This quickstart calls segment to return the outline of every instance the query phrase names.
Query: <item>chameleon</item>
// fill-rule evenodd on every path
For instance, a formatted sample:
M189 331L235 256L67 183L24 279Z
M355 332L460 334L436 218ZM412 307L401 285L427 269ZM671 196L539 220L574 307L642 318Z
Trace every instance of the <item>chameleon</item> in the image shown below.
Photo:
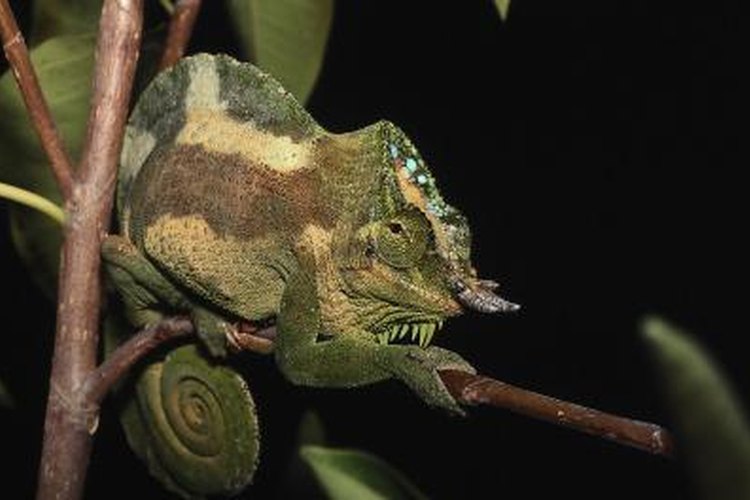
M210 486L195 485L197 473L156 462L182 453L184 442L164 451L129 433L129 440L156 476L166 472L168 486L186 497L235 493L251 480L258 449L247 429L256 425L248 390L219 361L237 346L273 355L282 374L293 384L321 387L354 387L395 377L429 405L457 415L463 412L437 375L439 370L450 369L474 373L474 368L456 353L431 344L445 320L468 309L488 313L513 311L520 307L495 294L496 282L480 279L470 261L471 233L465 216L443 200L428 166L405 132L387 120L345 134L326 131L276 80L256 67L222 55L199 54L185 59L156 77L138 99L127 125L117 182L118 234L107 236L102 247L102 259L132 325L140 327L177 313L191 316L200 345L182 346L145 370L139 381L139 411L154 412L150 385L165 393L162 397L198 405L182 411L192 432L202 432L209 405L193 392L171 397L161 381L169 365L207 370L219 386L228 380L230 396L213 394L218 411L237 403L240 415L224 426L246 434L234 439L244 464L230 479L209 480ZM173 417L156 415L138 417L141 430L162 426ZM215 437L198 436L198 441L210 448ZM184 380L196 384L202 375L185 375Z

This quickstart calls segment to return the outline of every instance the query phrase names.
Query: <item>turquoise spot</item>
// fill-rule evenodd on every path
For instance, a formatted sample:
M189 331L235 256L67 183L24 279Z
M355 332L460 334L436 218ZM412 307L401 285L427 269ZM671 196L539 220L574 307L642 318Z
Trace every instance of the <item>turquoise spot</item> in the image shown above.
M398 156L398 149L394 144L390 144L389 147L390 154L393 159L396 159Z
M427 181L427 177L421 174L417 176L417 183L421 185L421 184L425 184Z
M407 158L405 166L406 170L411 174L415 172L417 168L417 162L412 158Z

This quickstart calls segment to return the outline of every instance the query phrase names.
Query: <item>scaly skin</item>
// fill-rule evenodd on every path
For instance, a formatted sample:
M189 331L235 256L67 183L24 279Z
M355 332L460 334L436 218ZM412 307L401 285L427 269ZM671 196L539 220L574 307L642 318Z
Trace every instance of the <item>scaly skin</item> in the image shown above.
M465 218L442 199L420 155L402 131L387 121L347 134L331 134L320 127L278 83L254 67L223 56L198 55L187 59L157 78L140 98L129 124L119 181L118 204L122 236L112 236L103 245L103 257L134 325L142 325L176 311L189 311L205 344L213 355L222 356L235 323L276 320L278 335L275 345L276 363L289 380L297 384L326 387L352 387L394 377L400 379L428 404L459 414L463 413L436 374L439 369L475 370L457 354L428 344L445 319L458 314L466 307L492 312L518 308L492 293L493 283L478 279L469 261L470 237Z

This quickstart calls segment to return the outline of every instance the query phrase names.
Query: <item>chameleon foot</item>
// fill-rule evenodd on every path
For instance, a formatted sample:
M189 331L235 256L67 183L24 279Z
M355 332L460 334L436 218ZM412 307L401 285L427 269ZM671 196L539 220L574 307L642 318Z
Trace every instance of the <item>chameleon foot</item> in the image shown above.
M260 328L248 322L240 321L229 328L226 339L230 349L236 352L246 351L250 351L262 354L269 354L273 352L274 348L274 341L276 334L276 327Z
M392 359L392 367L396 376L402 380L424 400L428 405L444 409L452 414L464 416L466 414L447 389L438 374L438 370L457 370L473 374L477 371L458 354L448 350L433 346L426 349L414 346L400 347L396 357Z

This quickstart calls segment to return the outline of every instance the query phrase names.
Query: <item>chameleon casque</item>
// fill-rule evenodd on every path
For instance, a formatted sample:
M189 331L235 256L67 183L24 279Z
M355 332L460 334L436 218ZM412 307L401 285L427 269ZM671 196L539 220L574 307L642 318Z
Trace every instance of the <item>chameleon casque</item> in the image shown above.
M427 403L454 413L462 412L437 375L439 369L475 370L459 355L429 344L445 319L467 308L485 312L513 311L519 307L493 294L496 283L479 279L470 263L470 230L462 213L444 202L425 163L404 132L386 120L353 132L335 135L323 129L275 80L252 65L223 56L199 55L187 58L155 79L138 100L128 124L119 175L117 197L120 234L107 237L101 253L133 326L143 326L175 313L190 314L202 343L177 348L141 372L134 399L123 418L130 443L165 485L187 497L237 492L249 482L255 468L258 446L253 403L242 379L219 361L240 336L256 351L273 352L278 368L294 384L325 387L351 387L391 378L399 379ZM275 338L240 332L240 324L275 324Z

